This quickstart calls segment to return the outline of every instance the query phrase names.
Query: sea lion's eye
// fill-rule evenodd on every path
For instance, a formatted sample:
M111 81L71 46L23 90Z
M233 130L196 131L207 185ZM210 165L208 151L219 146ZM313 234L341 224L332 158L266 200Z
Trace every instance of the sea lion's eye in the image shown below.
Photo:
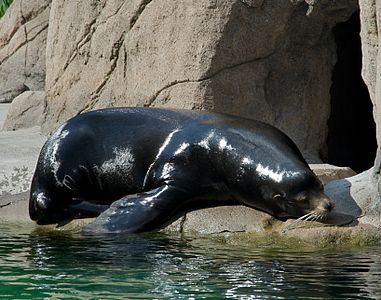
M308 195L304 193L300 193L297 197L296 200L301 202L306 201L308 199Z

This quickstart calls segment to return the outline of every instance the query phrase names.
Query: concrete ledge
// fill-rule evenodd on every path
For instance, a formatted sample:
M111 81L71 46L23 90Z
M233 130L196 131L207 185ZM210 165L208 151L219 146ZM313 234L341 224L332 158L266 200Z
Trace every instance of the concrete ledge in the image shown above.
M0 196L0 223L4 223L9 222L13 223L18 222L25 222L30 223L34 225L34 223L29 217L28 208L28 204L29 192L24 192L14 195L9 195L11 194Z
M40 133L40 127L34 127L32 128L6 132L0 132L0 154L1 158L0 163L0 195L7 194L15 194L27 191L29 188L31 180L41 147L47 138Z

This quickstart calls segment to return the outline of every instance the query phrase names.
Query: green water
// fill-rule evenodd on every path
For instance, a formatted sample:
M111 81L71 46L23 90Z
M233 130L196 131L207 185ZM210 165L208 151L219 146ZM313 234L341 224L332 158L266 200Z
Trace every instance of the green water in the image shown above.
M220 299L224 298L235 299L381 299L381 246L348 250L304 250L286 249L271 243L254 246L247 242L243 245L231 244L211 238L199 237L188 238L161 234L120 236L88 237L73 234L52 232L36 232L26 228L0 226L0 299L7 299Z

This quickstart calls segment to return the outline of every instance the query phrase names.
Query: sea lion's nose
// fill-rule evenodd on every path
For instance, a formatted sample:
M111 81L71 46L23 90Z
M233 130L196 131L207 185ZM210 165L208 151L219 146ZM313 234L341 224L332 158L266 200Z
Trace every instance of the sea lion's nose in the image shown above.
M329 200L327 203L326 201L323 205L323 208L326 210L331 211L333 209L333 205Z
M322 194L318 196L316 200L317 200L316 204L317 204L316 208L319 210L323 210L327 212L329 212L333 210L334 206L334 204L329 197L324 194Z

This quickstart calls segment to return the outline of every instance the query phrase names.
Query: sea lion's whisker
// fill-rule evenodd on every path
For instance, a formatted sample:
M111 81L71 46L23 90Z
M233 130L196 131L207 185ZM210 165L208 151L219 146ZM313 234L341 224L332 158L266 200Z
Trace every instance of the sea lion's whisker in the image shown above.
M294 220L290 223L284 227L282 231L283 233L287 231L287 230L294 229L298 228L299 224L301 223L310 217L314 214L314 212L310 212Z
M328 212L323 212L321 215L321 216L320 220L323 221L326 219L327 219L327 218L329 214Z
M294 226L299 224L303 222L305 220L299 219L295 219L297 220L293 220L289 225L291 226L294 225Z
M326 219L328 215L328 212L323 211L318 213L318 219L316 220L322 221Z
M326 219L329 213L324 211L312 211L294 220L289 224L284 227L282 231L283 233L287 231L287 230L294 229L301 227L302 227L301 224L303 224L305 222L309 222L322 221Z
M319 221L320 217L319 215L315 215L315 217L310 221Z
M313 214L315 212L312 212L308 213L304 215L297 219L296 218L296 222L298 220L304 220Z
M316 212L313 212L309 217L304 220L305 221L312 221L316 220L317 215Z

